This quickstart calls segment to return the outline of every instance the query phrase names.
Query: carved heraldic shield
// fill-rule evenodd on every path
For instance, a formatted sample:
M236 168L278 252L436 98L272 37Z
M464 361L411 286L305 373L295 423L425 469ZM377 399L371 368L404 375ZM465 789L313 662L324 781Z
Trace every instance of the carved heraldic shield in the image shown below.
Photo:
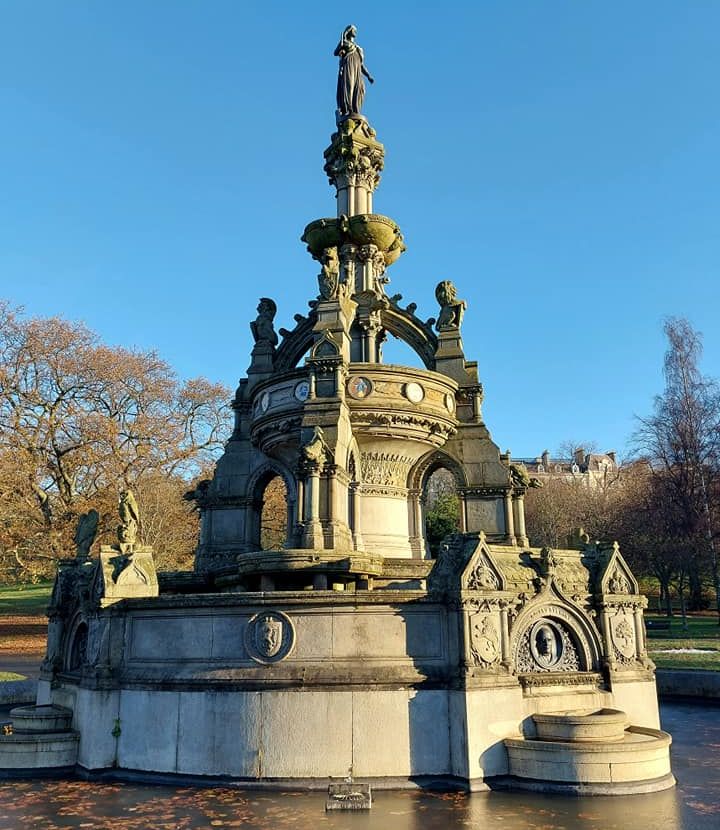
M262 656L269 658L275 657L279 653L283 640L283 622L275 617L267 615L261 618L255 628L255 644L258 651Z

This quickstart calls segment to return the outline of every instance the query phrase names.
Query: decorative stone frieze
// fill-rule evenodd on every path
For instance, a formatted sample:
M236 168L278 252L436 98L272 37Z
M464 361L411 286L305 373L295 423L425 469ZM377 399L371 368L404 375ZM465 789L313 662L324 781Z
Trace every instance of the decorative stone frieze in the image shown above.
M361 480L364 487L371 485L387 485L399 488L406 486L409 469L413 462L413 458L397 453L373 452L364 452L360 454Z

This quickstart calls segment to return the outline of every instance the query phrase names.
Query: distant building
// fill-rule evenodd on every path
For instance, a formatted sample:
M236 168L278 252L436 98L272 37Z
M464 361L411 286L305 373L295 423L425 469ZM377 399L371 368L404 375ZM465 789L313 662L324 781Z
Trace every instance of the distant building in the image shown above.
M530 476L536 477L542 481L552 478L562 478L568 480L584 479L589 486L599 486L617 475L619 469L615 451L609 451L605 453L586 453L584 448L578 447L571 458L553 458L547 449L539 456L532 458L513 458L513 462L523 464L527 469Z

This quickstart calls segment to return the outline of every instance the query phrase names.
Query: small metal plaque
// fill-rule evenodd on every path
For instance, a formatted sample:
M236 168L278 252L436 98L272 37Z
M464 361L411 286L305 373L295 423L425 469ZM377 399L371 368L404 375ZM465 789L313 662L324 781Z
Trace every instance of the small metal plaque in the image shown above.
M348 783L347 782L328 785L328 798L326 802L326 810L363 810L370 809L372 805L371 787L369 783L362 783L358 782Z

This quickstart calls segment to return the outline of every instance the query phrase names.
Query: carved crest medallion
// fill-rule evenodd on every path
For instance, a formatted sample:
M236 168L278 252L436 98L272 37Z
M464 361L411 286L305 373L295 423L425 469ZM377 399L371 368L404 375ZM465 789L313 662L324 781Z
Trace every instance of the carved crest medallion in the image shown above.
M499 657L498 636L497 630L491 619L485 616L476 615L472 618L470 631L471 645L471 654L475 665L489 665L495 662Z
M628 614L621 612L610 618L610 627L613 643L618 652L625 658L630 659L635 657L635 637L633 624Z
M260 618L259 622L255 626L255 643L258 653L265 657L271 658L277 655L280 649L282 642L282 636L283 622L277 618L267 615Z
M294 644L295 631L289 618L281 612L273 611L263 611L253 616L248 623L245 636L245 643L249 656L257 662L266 663L278 662L288 656Z

